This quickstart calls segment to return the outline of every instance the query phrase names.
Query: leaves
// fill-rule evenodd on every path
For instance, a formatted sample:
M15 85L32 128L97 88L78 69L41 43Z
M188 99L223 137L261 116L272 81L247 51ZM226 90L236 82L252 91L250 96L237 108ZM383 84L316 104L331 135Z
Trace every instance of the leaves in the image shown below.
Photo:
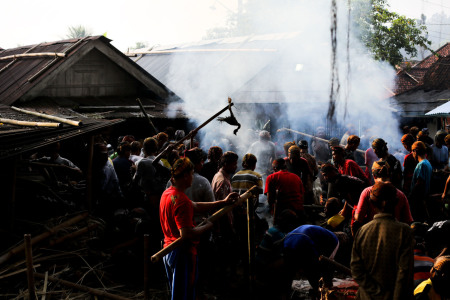
M408 55L417 56L417 50L416 46L420 46L430 50L429 47L431 43L426 36L427 32L426 26L418 24L416 20L407 18L389 10L385 1L381 0L357 0L352 3L352 8L356 13L353 20L360 31L360 37L362 41L367 47L375 59L389 62L393 67L403 61L402 49Z
M84 38L84 37L92 35L92 32L85 27L81 25L77 25L79 26L70 26L68 27L68 31L67 38Z

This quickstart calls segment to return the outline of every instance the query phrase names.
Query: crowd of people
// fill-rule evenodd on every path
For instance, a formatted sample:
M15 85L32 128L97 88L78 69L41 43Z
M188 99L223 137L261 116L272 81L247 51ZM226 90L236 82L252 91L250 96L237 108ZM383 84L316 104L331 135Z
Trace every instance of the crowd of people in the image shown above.
M445 299L450 296L450 252L450 225L448 201L450 192L449 162L450 134L440 129L432 139L427 128L407 127L401 139L404 150L391 153L387 142L379 135L363 141L349 129L342 138L326 139L325 128L318 128L314 138L273 142L268 131L260 131L258 139L245 152L212 144L203 150L195 139L184 140L184 131L171 129L139 141L131 135L119 137L115 152L104 143L95 144L92 164L94 213L112 222L120 209L126 209L139 216L158 243L162 240L164 248L180 237L185 242L164 257L164 264L173 299L202 299L210 289L230 288L225 283L237 283L246 276L256 286L264 299L289 299L293 279L300 274L310 282L310 298L319 297L320 288L332 286L333 268L320 257L331 259L351 269L352 277L359 286L358 297L363 299ZM235 207L216 223L208 222L208 216L225 206L230 205L254 186L248 204ZM56 164L57 159L47 158ZM73 164L70 169L77 171Z

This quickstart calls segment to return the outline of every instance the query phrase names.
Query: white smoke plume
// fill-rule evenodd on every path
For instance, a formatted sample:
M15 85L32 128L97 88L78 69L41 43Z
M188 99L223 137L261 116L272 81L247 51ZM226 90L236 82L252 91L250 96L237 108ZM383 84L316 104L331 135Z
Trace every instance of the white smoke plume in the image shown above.
M199 132L204 150L215 144L220 144L224 138L230 139L237 148L240 156L245 154L250 144L257 139L257 132L270 119L272 139L278 128L284 126L303 132L313 134L316 127L326 125L329 100L330 96L332 47L330 32L332 26L331 1L252 1L261 6L254 9L262 13L251 19L250 26L256 30L254 39L272 41L267 43L267 48L252 52L245 61L231 52L219 51L229 46L225 40L203 41L218 55L180 54L173 55L172 68L167 76L170 88L185 101L184 110L197 126L227 105L227 98L231 97L235 103L234 112L242 127L235 137L232 133L234 128L225 123L213 122ZM368 137L375 136L384 138L390 146L398 148L400 136L398 121L394 116L387 99L392 89L395 70L386 63L374 61L356 37L355 28L348 28L348 12L347 1L337 1L337 34L336 57L339 91L336 97L336 110L335 119L339 128L328 128L329 137L341 137L347 124L352 124L356 130L355 134ZM244 51L253 37L234 38L235 43L242 43L239 48ZM205 49L200 43L189 49ZM274 32L258 37L258 32ZM348 29L350 34L349 48L347 42ZM271 42L278 37L279 43ZM247 103L260 103L255 106ZM294 136L297 140L303 136Z

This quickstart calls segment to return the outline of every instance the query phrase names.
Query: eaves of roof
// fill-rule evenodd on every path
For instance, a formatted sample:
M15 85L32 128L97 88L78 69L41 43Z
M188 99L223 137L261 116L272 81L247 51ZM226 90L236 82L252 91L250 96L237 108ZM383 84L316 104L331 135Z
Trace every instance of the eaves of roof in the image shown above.
M93 132L116 125L124 121L123 119L109 120L98 120L71 115L71 111L58 108L59 112L58 117L63 117L70 120L77 120L82 121L82 126L74 126L66 124L61 124L60 127L45 127L23 126L5 123L0 123L0 160L6 159L17 156L21 154L26 153L55 142L87 134L95 133ZM0 106L0 117L4 119L33 122L55 122L50 120L45 119L35 116L18 112L7 106Z

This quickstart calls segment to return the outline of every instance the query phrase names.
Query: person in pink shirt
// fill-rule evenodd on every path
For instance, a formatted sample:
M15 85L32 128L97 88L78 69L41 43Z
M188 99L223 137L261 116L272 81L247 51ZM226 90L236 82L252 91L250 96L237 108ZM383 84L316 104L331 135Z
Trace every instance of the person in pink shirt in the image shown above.
M358 204L354 209L352 220L352 231L354 235L359 228L373 219L375 213L375 208L370 201L370 193L373 187L372 185L362 191ZM413 221L408 200L404 193L398 189L396 191L396 196L398 200L394 210L394 217L399 221L410 225ZM375 182L389 182L390 172L388 163L384 161L378 161L373 163L372 170Z

